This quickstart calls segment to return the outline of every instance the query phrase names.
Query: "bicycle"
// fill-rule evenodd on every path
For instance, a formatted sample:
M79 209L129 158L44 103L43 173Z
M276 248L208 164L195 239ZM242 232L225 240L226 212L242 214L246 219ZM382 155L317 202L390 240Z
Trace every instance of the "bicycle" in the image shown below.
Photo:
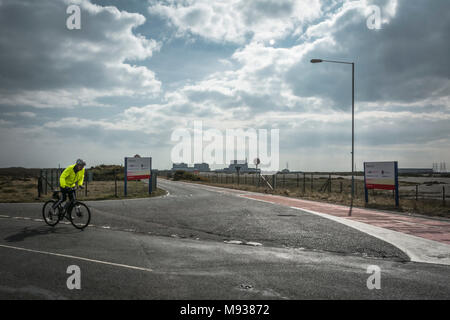
M73 194L73 200L69 204L66 212L60 202L56 208L52 206L60 200L60 191L56 189L53 193L53 199L47 201L44 205L42 211L43 217L46 224L53 227L57 225L59 221L60 221L66 218L70 221L75 228L82 230L88 226L91 218L91 214L89 209L83 202L77 201L76 196L76 192L77 188L70 188L74 191Z

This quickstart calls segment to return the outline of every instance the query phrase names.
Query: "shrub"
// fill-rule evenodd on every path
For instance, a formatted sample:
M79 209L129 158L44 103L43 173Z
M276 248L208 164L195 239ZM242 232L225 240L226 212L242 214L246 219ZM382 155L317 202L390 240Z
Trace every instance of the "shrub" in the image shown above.
M176 181L182 180L197 181L208 181L206 178L202 177L199 175L188 172L181 170L177 170L173 175L173 180Z

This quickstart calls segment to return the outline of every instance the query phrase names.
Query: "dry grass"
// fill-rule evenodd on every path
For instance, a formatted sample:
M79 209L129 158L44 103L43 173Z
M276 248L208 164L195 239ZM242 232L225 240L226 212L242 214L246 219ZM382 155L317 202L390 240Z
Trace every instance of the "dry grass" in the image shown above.
M52 197L52 193L49 187L46 195L42 193L41 198L38 198L37 186L38 182L38 178L15 178L7 176L0 176L0 202L5 203L41 202L48 200ZM117 198L115 195L115 185L114 181L95 181L87 184L87 196L84 189L77 192L77 198L81 200L95 200L116 199L120 199L124 198L123 180L117 183ZM148 192L148 184L138 181L130 181L128 184L128 193L127 198L140 198L149 197ZM156 191L152 192L151 197L160 196L167 193L163 190L158 188Z

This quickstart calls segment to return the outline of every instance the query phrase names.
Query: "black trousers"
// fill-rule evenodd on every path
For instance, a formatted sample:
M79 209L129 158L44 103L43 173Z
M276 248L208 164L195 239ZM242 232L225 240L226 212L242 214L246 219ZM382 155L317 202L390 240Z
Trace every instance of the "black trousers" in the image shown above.
M68 195L70 201L73 201L74 197L74 193L75 191L70 188L60 188L62 194L62 198L61 200L62 202L66 201Z
M58 205L67 200L67 195L69 198L70 202L66 203L65 206L66 208L68 204L74 200L74 193L75 191L70 188L62 188L61 186L60 190L62 195L62 198L53 205L53 208L56 208Z

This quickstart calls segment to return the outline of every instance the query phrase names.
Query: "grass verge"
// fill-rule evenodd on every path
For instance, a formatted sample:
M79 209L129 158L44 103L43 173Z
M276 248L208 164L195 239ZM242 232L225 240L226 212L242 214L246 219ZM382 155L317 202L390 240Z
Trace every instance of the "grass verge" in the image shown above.
M158 188L149 195L148 192L148 184L140 181L129 181L127 189L127 197L124 196L124 192L123 181L118 181L117 184L113 181L94 181L87 184L87 196L85 190L81 190L77 191L77 198L82 201L87 200L108 200L121 199L142 198L162 196L167 193L165 190ZM52 192L50 187L47 188L47 194L43 194L38 198L37 186L38 182L37 178L20 178L5 176L0 176L0 203L29 203L46 201L52 197ZM116 184L117 186L117 197L116 194Z

